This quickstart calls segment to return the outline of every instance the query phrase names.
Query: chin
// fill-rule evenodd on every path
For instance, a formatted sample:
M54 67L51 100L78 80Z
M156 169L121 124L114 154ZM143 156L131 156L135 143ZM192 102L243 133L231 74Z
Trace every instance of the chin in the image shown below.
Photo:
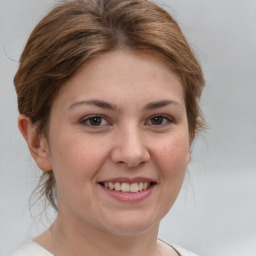
M141 235L146 233L154 229L160 225L144 226L136 226L132 225L134 226L130 226L114 227L115 228L111 229L111 233L114 235L126 237L132 236L132 237Z
M110 222L107 228L106 225L104 229L110 231L112 234L122 236L134 236L144 234L149 231L152 230L158 230L159 224L160 224L160 220L152 219L147 219L145 215L143 216L133 215L135 216L128 216L123 215L122 217L118 218L113 218L111 222L112 222L111 224ZM118 220L113 223L113 222L113 219Z

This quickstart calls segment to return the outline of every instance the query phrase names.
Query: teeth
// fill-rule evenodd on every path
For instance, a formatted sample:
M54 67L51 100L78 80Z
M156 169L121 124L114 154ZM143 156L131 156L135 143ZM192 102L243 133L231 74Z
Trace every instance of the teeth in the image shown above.
M115 188L113 188L117 191L120 191L121 189L121 184L118 182L115 183Z
M115 187L115 185L111 182L109 182L109 187L112 191ZM105 187L107 187L105 184L104 182Z
M127 183L123 183L122 182L121 187L122 192L129 192L130 190L130 185Z
M110 182L104 182L104 187L108 188L112 190L121 191L127 193L135 193L148 189L150 185L150 182L144 182L134 183L128 184L130 183L126 183L114 182L116 183Z
M141 191L142 191L144 187L143 182L139 182L138 190Z
M139 189L138 183L132 183L130 186L130 191L134 193L138 192L138 188Z

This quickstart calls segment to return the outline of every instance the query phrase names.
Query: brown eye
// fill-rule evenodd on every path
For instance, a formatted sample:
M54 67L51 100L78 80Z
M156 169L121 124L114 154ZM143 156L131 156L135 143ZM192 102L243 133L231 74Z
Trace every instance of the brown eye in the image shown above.
M156 115L154 116L153 116L148 120L146 124L152 126L164 126L169 124L172 123L172 119L167 116L163 115Z
M162 125L164 119L163 116L155 116L151 118L151 123L154 125Z
M95 115L96 116L90 116L86 118L81 121L82 124L89 127L96 128L104 127L109 125L109 123L104 117Z
M89 120L88 120L90 124L90 125L95 126L100 126L102 122L102 118L97 116L89 118Z

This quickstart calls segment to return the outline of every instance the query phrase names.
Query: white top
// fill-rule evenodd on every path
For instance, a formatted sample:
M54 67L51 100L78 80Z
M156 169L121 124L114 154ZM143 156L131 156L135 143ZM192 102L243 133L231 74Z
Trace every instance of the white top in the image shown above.
M38 244L31 240L30 240L16 251L14 252L10 255L8 256L55 256L49 252L44 248ZM181 256L197 256L197 255L189 251L188 251L181 247L176 245L171 245L180 255Z
M55 256L49 252L44 248L42 246L31 240L30 239L27 243L22 246L17 250L8 256Z

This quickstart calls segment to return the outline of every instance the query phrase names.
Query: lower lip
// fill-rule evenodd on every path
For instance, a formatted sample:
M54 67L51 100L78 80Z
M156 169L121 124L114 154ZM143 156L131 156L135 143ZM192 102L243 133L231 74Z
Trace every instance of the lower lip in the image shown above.
M124 202L137 202L141 201L150 196L153 190L155 185L150 186L148 189L139 192L133 193L125 193L121 191L111 190L105 187L100 185L101 188L111 197L119 201Z

